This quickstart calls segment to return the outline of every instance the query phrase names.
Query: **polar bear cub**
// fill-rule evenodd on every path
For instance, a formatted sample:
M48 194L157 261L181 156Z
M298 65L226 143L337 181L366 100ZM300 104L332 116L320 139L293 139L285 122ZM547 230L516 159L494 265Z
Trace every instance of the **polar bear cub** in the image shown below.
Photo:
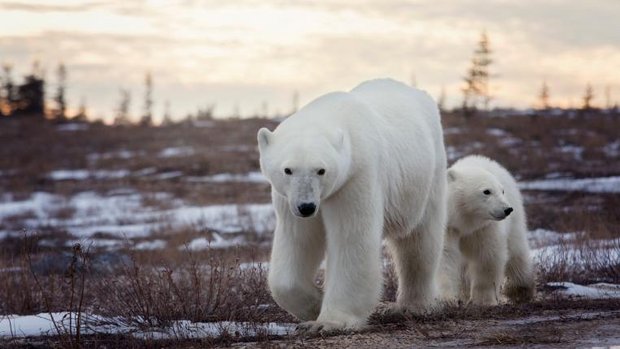
M386 239L395 261L399 282L396 310L428 311L439 298L437 277L443 243L446 218L447 165L440 118L436 104L426 93L389 78L364 82L349 92L334 92L319 97L282 122L273 132L262 127L257 134L262 172L272 185L272 200L277 216L268 279L270 290L276 303L303 322L299 328L311 332L361 328L381 298L382 285L382 238ZM326 275L323 290L316 287L315 279L319 266L326 257Z
M516 302L530 300L535 294L535 277L527 239L526 216L521 195L516 182L507 170L496 162L484 156L472 155L458 160L448 171L448 225L441 271L442 296L446 299L460 298L481 305L498 305L500 290L505 278L504 293L510 299Z

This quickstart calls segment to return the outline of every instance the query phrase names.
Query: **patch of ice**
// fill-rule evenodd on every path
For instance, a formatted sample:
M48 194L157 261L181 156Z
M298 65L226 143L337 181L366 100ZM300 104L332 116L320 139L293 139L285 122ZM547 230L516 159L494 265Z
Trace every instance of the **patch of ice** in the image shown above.
M255 171L257 172L250 172L246 174L241 174L223 173L210 176L200 177L190 177L186 178L186 181L191 182L210 182L214 183L231 182L239 182L262 183L267 183L266 179L261 172Z
M137 243L134 247L134 249L139 250L153 250L164 249L167 245L166 241L157 239L157 240L148 241L144 241Z
M245 244L245 239L241 236L230 239L226 239L217 233L213 233L211 241L206 238L197 238L191 241L187 246L182 246L178 249L183 249L187 248L188 250L197 251L209 249L223 249Z
M555 293L570 297L593 299L620 298L620 285L603 283L599 283L585 286L580 285L569 282L551 282L547 283L548 287L556 288Z
M18 201L9 201L13 198L5 196L0 204L0 219L1 219L30 212L38 218L43 218L47 217L47 208L51 206L58 205L63 203L63 198L52 194L41 192L36 192L31 195L29 199Z
M194 154L194 149L191 147L172 147L170 148L166 148L159 152L158 157L162 158L177 157L185 157L190 156Z
M561 191L574 191L594 193L620 193L620 176L614 176L612 177L593 178L573 179L554 179L538 180L526 182L520 182L519 185L520 189L525 190Z
M135 223L137 224L117 225L73 226L67 227L67 230L73 235L83 237L90 237L98 233L111 235L130 239L133 238L147 237L160 226L157 224L153 224Z
M47 177L53 180L61 181L64 180L84 180L90 178L90 171L86 170L56 170L49 173Z

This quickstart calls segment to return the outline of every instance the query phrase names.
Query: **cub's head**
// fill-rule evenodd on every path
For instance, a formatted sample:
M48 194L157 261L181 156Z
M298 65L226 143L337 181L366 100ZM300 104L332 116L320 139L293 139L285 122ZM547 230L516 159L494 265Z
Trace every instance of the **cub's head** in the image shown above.
M448 196L450 211L450 215L455 214L470 221L482 222L491 220L500 221L506 218L513 210L505 195L504 188L495 176L489 172L483 169L474 167L455 167L448 169Z
M300 132L296 134L276 131L272 133L267 128L261 128L257 135L260 154L260 163L262 172L269 181L276 193L287 199L290 210L297 217L313 217L318 213L321 202L339 189L347 179L350 165L350 146L347 138L343 132L339 131L328 134L314 134L306 132Z

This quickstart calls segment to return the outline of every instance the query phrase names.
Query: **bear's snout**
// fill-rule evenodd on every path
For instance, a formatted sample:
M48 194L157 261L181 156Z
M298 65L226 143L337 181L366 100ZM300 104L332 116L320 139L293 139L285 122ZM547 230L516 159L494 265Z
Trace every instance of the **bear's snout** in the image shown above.
M513 212L513 208L511 207L509 207L505 209L504 212L504 213L506 217L510 215L511 212Z
M303 203L298 206L298 210L300 214L304 217L308 217L312 215L316 210L316 205L313 203Z

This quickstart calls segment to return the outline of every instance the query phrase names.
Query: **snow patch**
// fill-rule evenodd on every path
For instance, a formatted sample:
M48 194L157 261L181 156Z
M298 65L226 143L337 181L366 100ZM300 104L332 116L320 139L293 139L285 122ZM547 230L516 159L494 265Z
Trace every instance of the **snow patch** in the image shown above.
M191 241L187 246L182 246L178 249L186 249L193 251L197 251L209 249L223 249L233 247L244 244L245 239L241 236L230 239L226 239L217 233L213 233L211 241L206 238L197 238Z
M573 298L601 299L614 298L620 298L620 285L604 283L600 283L584 286L568 282L551 282L547 283L547 287L556 289L554 293Z
M179 157L185 157L193 155L195 153L193 148L191 147L172 147L170 148L166 148L159 152L158 157L162 158Z
M149 241L145 241L137 243L134 247L134 249L139 250L153 250L164 249L167 245L166 241L157 239L158 240Z
M561 191L575 191L593 193L620 193L620 176L614 176L612 177L591 178L577 179L552 179L538 180L526 182L520 182L519 185L520 189L525 190Z
M77 170L56 170L48 173L47 177L56 181L75 180L98 179L96 180L111 179L116 179L126 177L131 173L127 170L99 170L93 171L82 169Z
M129 325L131 319L110 318L92 314L84 313L81 316L81 333L86 334L130 334L138 338L153 339L197 338L216 338L224 334L230 334L248 337L253 337L261 334L282 336L293 332L296 324L286 323L255 323L226 321L205 323L185 320L175 321L169 327L161 328L142 329L137 326ZM77 318L76 313L62 312L22 316L18 315L12 315L0 316L0 338L17 338L47 336L70 333L75 333Z
M261 172L255 171L257 172L250 172L245 174L241 174L223 173L210 176L198 177L190 177L186 178L186 181L191 182L209 182L213 183L234 182L264 183L268 183L266 179Z

